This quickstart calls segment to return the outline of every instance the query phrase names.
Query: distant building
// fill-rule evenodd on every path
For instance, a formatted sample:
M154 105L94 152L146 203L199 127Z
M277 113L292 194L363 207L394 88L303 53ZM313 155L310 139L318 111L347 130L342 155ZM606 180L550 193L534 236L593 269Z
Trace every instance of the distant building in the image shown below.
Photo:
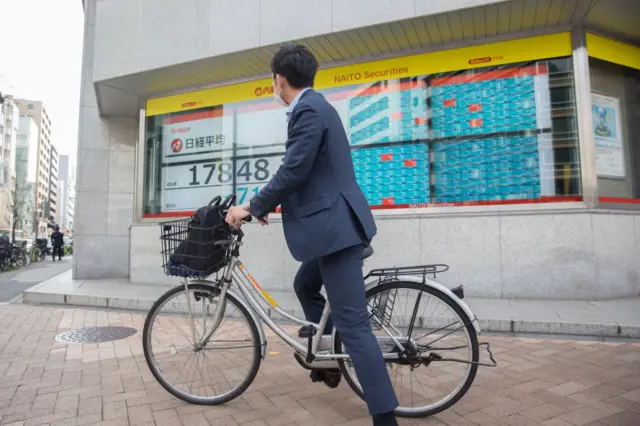
M61 223L59 196L59 187L58 183L59 179L59 155L55 146L56 145L51 144L49 186L49 200L50 222L50 226L60 225Z
M16 173L16 185L26 194L28 194L28 201L25 205L25 210L22 216L23 223L20 227L26 235L35 235L36 232L41 235L46 234L46 222L37 220L38 213L35 208L36 192L38 176L43 172L44 165L38 161L39 143L39 131L33 119L26 115L20 115L17 142L15 167Z
M14 168L16 155L16 148L19 120L19 110L12 96L7 96L3 100L0 106L0 214L0 231L10 231L12 228L12 216L11 207L13 203L13 193L15 189L15 172Z
M22 99L16 99L21 114L32 118L38 130L38 169L35 188L36 196L35 207L36 213L39 217L38 236L48 234L47 223L55 221L54 215L57 213L56 204L51 202L52 194L51 178L52 172L52 164L55 164L55 178L57 181L57 153L53 147L51 140L51 121L48 115L47 111L42 102ZM57 197L57 183L52 188ZM51 159L55 154L56 160Z
M59 193L60 221L61 228L69 237L73 232L73 226L75 206L75 166L69 155L60 155L59 182Z

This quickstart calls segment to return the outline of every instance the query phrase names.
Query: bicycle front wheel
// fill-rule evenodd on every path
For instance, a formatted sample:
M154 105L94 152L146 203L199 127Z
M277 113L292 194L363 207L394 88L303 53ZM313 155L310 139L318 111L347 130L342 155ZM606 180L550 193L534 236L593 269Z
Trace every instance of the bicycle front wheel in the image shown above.
M469 390L478 369L479 351L477 336L470 319L457 303L444 293L432 287L413 282L390 280L368 290L366 294L371 324L383 354L399 355L398 359L386 360L387 370L399 402L396 414L405 417L424 417L436 414L452 406ZM346 381L359 396L364 396L352 362L341 358L339 363ZM334 346L336 353L347 353L337 332ZM396 342L400 342L405 350L401 351Z
M189 403L204 405L219 405L240 396L254 380L261 362L261 343L257 325L249 313L239 301L227 293L221 302L219 288L203 284L190 284L188 293L183 285L171 289L157 300L147 316L143 331L143 346L145 358L153 375L166 390L178 398ZM223 313L216 325L214 318L218 309L223 309ZM203 340L213 328L213 333L208 341Z

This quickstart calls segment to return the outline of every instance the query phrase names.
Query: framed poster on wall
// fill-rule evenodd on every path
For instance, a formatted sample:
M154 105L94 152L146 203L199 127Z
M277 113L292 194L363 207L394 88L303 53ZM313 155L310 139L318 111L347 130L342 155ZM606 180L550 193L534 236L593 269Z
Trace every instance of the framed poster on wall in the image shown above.
M620 104L619 98L592 93L593 130L596 148L596 167L597 175L601 177L619 179L624 179L626 175L625 170L625 162L622 135L621 131Z

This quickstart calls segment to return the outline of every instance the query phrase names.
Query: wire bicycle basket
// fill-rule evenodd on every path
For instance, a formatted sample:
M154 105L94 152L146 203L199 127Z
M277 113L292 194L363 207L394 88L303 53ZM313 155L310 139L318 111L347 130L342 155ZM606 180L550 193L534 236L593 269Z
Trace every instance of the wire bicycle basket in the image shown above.
M162 266L166 275L187 278L205 278L225 267L229 263L228 244L232 237L225 223L211 227L198 226L191 218L160 223L162 248L161 252L163 260Z

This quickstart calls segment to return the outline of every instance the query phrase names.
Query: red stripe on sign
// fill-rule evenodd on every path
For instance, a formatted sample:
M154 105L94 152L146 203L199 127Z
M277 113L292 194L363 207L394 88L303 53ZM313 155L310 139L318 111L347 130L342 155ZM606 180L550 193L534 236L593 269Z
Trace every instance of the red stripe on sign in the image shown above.
M447 99L443 101L444 107L455 107L456 105L456 99Z
M483 123L483 120L481 119L473 119L471 120L470 121L470 127L474 128L477 127L482 127Z
M417 160L415 159L408 159L404 160L404 166L407 167L416 167L417 163Z
M175 212L165 212L149 214L144 214L143 218L175 218L188 217L192 215L196 211L177 211Z
M610 203L631 204L640 204L640 199L632 198L607 197L600 197L599 196L598 201L602 203Z
M381 84L370 87L362 91L358 90L350 90L350 97L365 96L369 96L385 92L404 91L413 89L417 87L422 88L426 88L426 82L422 80L412 82L390 83L385 86Z
M374 205L370 206L372 210L398 209L407 208L426 208L449 207L480 206L510 205L533 204L559 203L566 202L582 202L584 198L580 196L568 197L547 197L549 196L536 199L505 200L487 201L473 201L448 203L440 203L436 202L415 204Z
M215 109L195 112L182 114L173 116L168 116L163 118L163 124L167 125L172 124L188 122L205 119L221 117L225 114L224 108L217 108ZM228 108L226 114L233 112Z
M385 162L392 161L393 159L393 154L389 153L385 154L382 154L381 157L381 161Z
M493 80L516 77L543 75L548 73L547 65L541 64L532 66L506 69L501 69L478 73L455 75L433 79L430 85L437 86L459 84L473 82Z
M482 104L473 104L469 105L469 112L477 112L482 111Z
M371 205L372 210L394 209L407 208L423 208L446 207L479 206L486 205L490 206L497 205L541 204L551 203L574 202L583 202L583 196L572 196L562 197L545 196L535 199L506 200L486 201L473 201L449 203L441 203L435 202L431 203L411 204L384 204L386 200L394 200L393 197L385 198L382 205ZM145 214L143 218L157 218L188 217L196 211L184 211L182 212L167 212L152 214ZM599 197L600 202L625 202L634 204L640 203L640 199L630 199L606 197ZM280 214L281 210L279 206L275 212Z

